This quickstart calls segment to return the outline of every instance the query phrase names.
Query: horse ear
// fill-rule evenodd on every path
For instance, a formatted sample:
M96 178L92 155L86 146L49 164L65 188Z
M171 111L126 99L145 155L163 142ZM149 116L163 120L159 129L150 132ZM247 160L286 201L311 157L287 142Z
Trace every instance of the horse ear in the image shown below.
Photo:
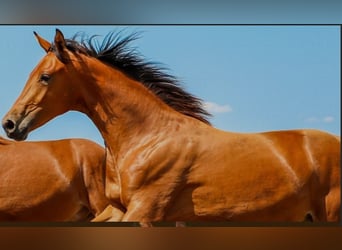
M43 49L47 52L48 52L51 46L51 44L46 40L41 37L34 31L34 34L38 42Z
M62 49L66 48L66 44L63 33L58 29L56 29L56 32L54 40L55 44L57 48L58 49Z
M66 42L64 38L64 36L62 32L58 29L56 29L56 32L54 40L55 45L56 49L56 54L59 59L63 62L66 62L68 58Z

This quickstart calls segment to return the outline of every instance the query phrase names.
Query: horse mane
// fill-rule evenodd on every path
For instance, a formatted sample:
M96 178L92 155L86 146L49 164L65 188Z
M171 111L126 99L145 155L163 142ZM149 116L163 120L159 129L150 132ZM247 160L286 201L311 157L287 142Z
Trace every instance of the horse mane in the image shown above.
M183 114L197 119L210 125L208 118L211 116L204 108L202 100L189 93L182 88L177 78L165 72L165 68L161 67L158 63L147 62L136 50L128 47L131 42L139 38L139 33L134 33L130 35L122 37L120 32L116 33L112 32L104 37L101 44L95 38L98 36L92 36L89 38L85 38L84 34L78 33L71 39L66 39L67 48L71 51L85 54L94 57L103 62L121 71L133 79L143 84L164 102L175 110ZM75 40L79 37L81 37L80 41Z

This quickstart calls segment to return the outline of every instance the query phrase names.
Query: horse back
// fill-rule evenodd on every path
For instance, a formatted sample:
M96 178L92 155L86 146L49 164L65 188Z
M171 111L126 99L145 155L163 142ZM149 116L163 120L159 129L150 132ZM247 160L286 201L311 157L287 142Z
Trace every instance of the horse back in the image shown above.
M272 141L277 150L282 153L299 177L310 173L315 175L318 179L320 186L340 185L340 141L339 136L334 135L318 130L295 130L291 131L280 131L263 133L263 135Z

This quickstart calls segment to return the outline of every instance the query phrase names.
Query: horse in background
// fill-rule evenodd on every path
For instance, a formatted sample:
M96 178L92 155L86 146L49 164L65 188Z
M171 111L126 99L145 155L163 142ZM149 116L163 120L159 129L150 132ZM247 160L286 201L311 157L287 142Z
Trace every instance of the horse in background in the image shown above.
M103 147L91 141L83 139L67 139L54 141L22 142L11 141L0 137L0 222L14 221L21 222L25 221L38 222L83 221L89 221L106 209L113 209L105 195L104 179L105 173L105 152Z

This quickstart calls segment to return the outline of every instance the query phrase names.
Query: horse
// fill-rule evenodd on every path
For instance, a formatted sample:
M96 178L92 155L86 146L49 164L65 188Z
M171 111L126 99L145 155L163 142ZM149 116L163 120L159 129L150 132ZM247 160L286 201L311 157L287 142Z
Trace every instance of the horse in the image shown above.
M123 38L111 33L104 40L102 44L95 43L94 37L89 39L65 39L62 32L57 29L52 44L34 32L40 46L45 50L46 54L32 71L20 95L3 119L2 124L8 136L17 140L25 140L29 132L43 125L53 118L70 110L78 111L87 115L97 127L105 141L113 164L106 164L106 196L112 201L118 201L126 210L120 221L156 222L161 221L182 221L293 222L305 220L335 222L340 221L340 139L334 135L320 130L304 129L273 131L254 133L239 133L217 129L209 123L207 114L200 99L187 92L176 79L155 64L148 62L136 52L128 48L129 43L137 38L136 32Z
M53 141L21 142L13 141L0 137L0 222L82 222L89 221L96 216L101 216L94 221L104 221L113 215L113 208L105 195L104 178L105 164L105 152L103 147L91 141L83 139L66 139ZM110 216L104 217L105 209Z

